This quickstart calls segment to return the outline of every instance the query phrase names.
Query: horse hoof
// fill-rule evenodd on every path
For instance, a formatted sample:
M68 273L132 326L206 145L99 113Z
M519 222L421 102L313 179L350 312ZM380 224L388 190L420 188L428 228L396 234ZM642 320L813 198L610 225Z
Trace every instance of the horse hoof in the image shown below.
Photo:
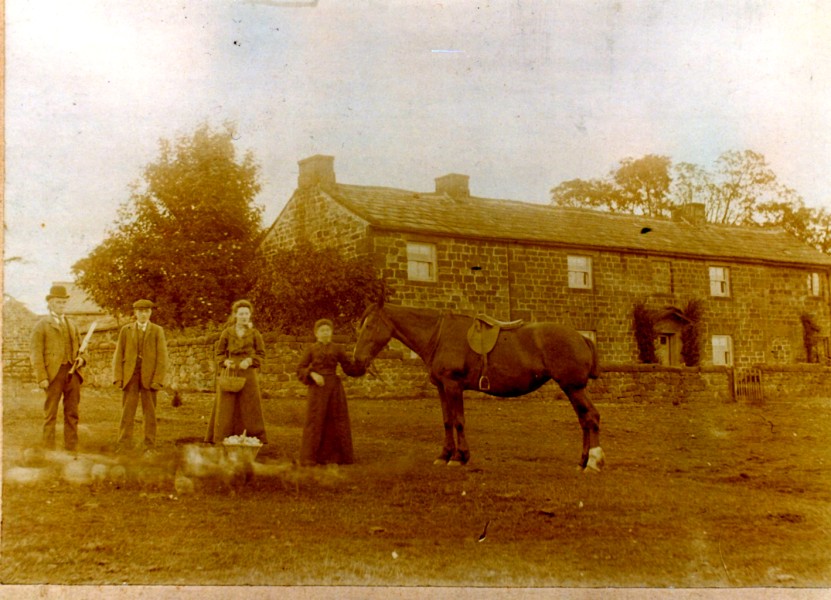
M443 466L447 464L447 460L442 458L438 458L434 460L433 465L439 466L439 465Z
M452 467L457 467L462 466L462 462L458 460L451 460L447 462L447 466Z

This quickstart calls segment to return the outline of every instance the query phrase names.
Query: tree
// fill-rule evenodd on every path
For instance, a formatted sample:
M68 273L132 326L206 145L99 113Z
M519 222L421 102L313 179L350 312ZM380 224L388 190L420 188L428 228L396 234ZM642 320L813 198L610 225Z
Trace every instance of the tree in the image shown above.
M666 156L647 155L639 159L628 158L621 160L617 169L612 171L606 179L583 180L577 179L564 182L550 190L552 204L569 207L586 207L615 213L644 214L651 216L668 216L671 207L667 195L671 179L669 173L671 162Z
M760 204L757 211L757 219L762 226L777 227L784 229L825 253L831 254L831 214L822 208L816 209L805 206L804 202L791 188L783 188L780 200L771 201Z
M775 198L780 190L776 176L770 168L763 155L749 150L742 151L729 151L722 154L716 162L715 182L708 197L707 215L709 222L744 225L753 224L757 205L767 200Z
M293 248L279 250L272 255L259 257L256 268L257 282L250 297L257 308L257 320L260 325L272 329L278 329L288 334L310 334L314 322L321 318L331 318L337 332L352 331L352 327L359 318L367 305L386 295L386 289L369 260L361 258L346 258L334 248L317 249L306 241Z
M103 242L72 267L78 284L101 307L118 314L128 314L133 301L141 296L155 301L158 307L153 319L164 326L179 327L222 322L234 300L247 295L253 285L254 275L251 268L261 232L262 208L252 203L261 187L258 180L260 168L249 151L239 160L233 143L236 131L233 124L225 123L222 131L214 131L206 124L199 126L192 136L183 136L172 142L160 139L160 157L143 170L144 184L132 184L130 198L120 206L114 225Z
M825 253L831 253L831 213L825 210L806 207L803 200L795 191L780 183L762 154L749 150L739 151L731 150L719 155L712 172L692 163L672 164L668 157L648 154L640 159L627 158L620 161L618 169L612 171L607 179L581 180L577 179L566 181L551 189L551 203L558 206L583 207L617 213L640 214L656 217L671 217L672 207L690 203L704 204L708 223L782 228Z
M668 157L649 154L639 159L626 158L620 162L620 166L613 174L613 178L619 189L619 194L622 212L631 212L635 214L642 214L653 217L670 216L671 204L668 200L668 192L671 180L669 173L671 162Z
M613 212L615 204L613 199L617 193L615 186L610 182L597 179L587 181L579 179L573 179L562 183L551 190L552 203L559 206L568 207L582 207L605 210Z
M690 203L701 203L707 206L711 206L710 197L714 192L714 186L711 174L701 167L692 163L681 162L674 165L672 169L672 179L669 190L670 200L676 205L682 205Z

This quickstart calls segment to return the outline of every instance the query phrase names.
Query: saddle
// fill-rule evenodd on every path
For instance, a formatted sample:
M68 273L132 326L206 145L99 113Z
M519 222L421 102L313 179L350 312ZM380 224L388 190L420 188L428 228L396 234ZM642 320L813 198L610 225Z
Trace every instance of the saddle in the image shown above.
M475 318L467 333L467 337L470 348L475 352L481 355L483 360L482 373L479 379L479 390L486 391L490 389L489 379L486 374L487 368L487 356L494 348L498 340L501 331L516 329L523 325L523 320L501 321L484 314L479 314Z

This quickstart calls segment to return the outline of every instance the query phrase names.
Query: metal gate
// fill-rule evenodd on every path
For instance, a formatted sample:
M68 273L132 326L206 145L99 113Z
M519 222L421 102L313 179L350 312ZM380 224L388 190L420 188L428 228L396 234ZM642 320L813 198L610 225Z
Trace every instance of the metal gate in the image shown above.
M743 368L745 369L733 368L733 395L735 400L744 400L754 402L760 402L764 400L764 396L762 374L761 370L757 368Z

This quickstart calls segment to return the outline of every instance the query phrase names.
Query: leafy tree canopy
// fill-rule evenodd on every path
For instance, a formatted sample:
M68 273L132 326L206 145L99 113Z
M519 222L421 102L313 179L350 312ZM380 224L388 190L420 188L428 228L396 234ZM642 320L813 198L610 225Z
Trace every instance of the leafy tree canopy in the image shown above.
M576 179L565 181L551 189L551 203L558 206L583 207L618 213L639 214L670 219L673 207L689 203L704 204L708 222L726 224L782 228L824 252L831 253L831 215L824 209L807 208L798 193L779 182L762 154L750 150L740 151L732 150L721 154L711 171L694 164L682 162L674 165L666 156L647 155L639 159L625 158L606 178L587 180Z
M130 198L121 205L115 222L104 241L85 258L72 265L76 281L102 308L117 314L129 314L134 299L147 298L157 303L154 320L163 325L178 328L224 321L233 301L248 294L253 284L252 266L261 232L262 208L252 202L260 190L259 167L250 151L239 159L234 146L235 126L228 122L217 132L204 123L190 136L183 136L174 141L160 140L160 157L144 169L143 182L132 185Z
M258 326L281 330L289 334L311 334L314 322L322 317L332 319L337 333L350 332L368 304L378 300L387 292L370 261L359 258L346 258L334 248L316 248L307 242L290 249L279 250L273 255L259 257L256 270L258 277L251 295Z

